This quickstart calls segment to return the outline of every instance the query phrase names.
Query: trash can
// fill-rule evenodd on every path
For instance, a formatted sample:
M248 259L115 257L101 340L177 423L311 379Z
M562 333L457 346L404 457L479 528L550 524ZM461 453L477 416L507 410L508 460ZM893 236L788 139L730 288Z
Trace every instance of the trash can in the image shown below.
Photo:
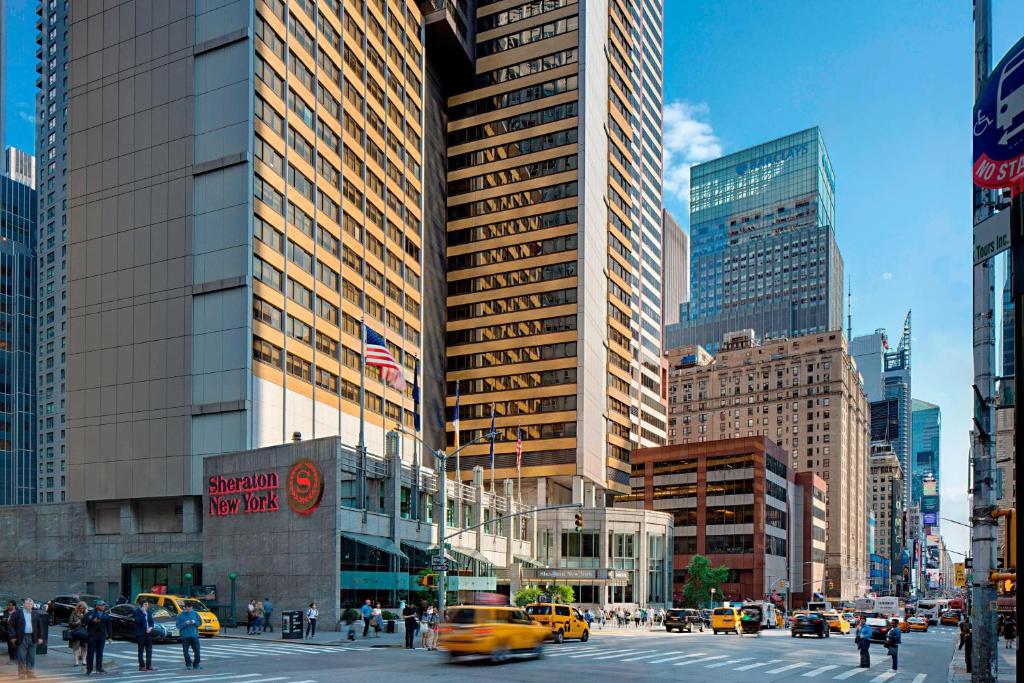
M301 611L295 610L281 612L282 621L281 626L281 637L284 639L303 639L303 616Z
M385 628L385 632L390 634L391 633L395 633L396 624L395 620L388 619L386 623Z

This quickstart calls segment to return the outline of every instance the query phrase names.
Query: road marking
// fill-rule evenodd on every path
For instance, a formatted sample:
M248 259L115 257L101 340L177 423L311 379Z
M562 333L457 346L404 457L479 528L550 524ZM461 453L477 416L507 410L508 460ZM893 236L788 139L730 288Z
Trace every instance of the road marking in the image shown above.
M726 661L708 665L704 668L716 668L739 662L748 661L753 658L749 657L744 658L727 660Z
M802 667L808 666L811 664L804 662L798 662L796 663L766 671L765 673L772 674L779 673Z
M923 674L919 674L913 679L912 683L923 683L927 675L922 673Z
M678 655L667 657L662 659L654 660L647 662L653 664L660 663L670 661L678 659L684 659L702 656L706 653L700 652L696 653L682 655Z
M870 683L882 683L887 680L897 675L897 671L890 671L879 675L872 679Z
M573 654L568 657L572 658L590 657L598 654L605 654L609 651L607 649L603 650L595 650L578 654ZM642 650L631 649L619 650L616 654L638 654Z
M607 654L600 656L594 658L595 662L597 660L612 659L620 657L625 654L632 654L634 655L647 652L657 652L650 650L635 650L629 653L623 652L617 652L609 655Z
M718 656L714 656L699 658L681 662L675 663L674 666L685 666L697 663L716 660L725 658L727 655L720 655Z
M860 667L855 667L843 673L837 675L833 677L833 680L844 680L860 673L866 672L870 670L866 668Z
M780 659L775 659L767 661L744 666L735 668L738 671L744 671L779 662L784 661Z
M663 653L657 651L651 654L647 654L636 657L631 657L620 661L624 662L628 662L637 661L659 656Z
M569 648L564 648L560 651L556 652L549 652L550 647L545 649L545 657L556 657L580 655L577 651L578 647L571 647ZM588 653L608 652L609 648L601 647L595 647L593 648L587 648Z
M825 672L839 667L839 665L827 665L821 667L817 669L812 670L803 674L802 677L815 677Z

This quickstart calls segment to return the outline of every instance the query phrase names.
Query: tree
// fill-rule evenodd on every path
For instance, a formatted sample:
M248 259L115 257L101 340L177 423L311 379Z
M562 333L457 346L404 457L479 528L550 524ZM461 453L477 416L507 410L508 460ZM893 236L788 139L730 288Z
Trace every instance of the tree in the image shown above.
M528 604L536 602L541 594L541 588L534 586L524 586L513 595L513 600L516 605L520 607L524 607Z
M698 554L691 559L687 569L687 577L683 594L683 602L685 606L698 608L710 602L712 595L710 589L714 588L720 594L720 586L728 578L729 568L724 565L712 568L707 558Z
M552 597L552 601L565 604L571 604L576 600L572 586L566 585L555 585L553 586L548 586L546 592Z
M547 585L542 587L536 586L525 586L515 593L513 597L513 601L518 607L523 607L531 603L538 602L542 596L548 596L552 602L567 604L573 603L575 599L574 591L572 587L567 585Z

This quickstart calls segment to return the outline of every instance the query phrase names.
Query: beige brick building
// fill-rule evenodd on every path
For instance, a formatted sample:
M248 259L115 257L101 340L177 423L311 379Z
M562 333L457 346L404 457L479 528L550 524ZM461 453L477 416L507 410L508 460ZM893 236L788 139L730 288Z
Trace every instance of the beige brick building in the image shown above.
M898 456L887 442L872 444L869 465L871 509L874 511L876 523L875 532L875 553L894 561L894 546L901 533L901 515L903 510L900 493L903 489L903 472Z
M996 460L997 467L1000 471L1001 489L997 489L997 507L1002 508L1015 507L1016 491L1014 441L1014 409L1012 403L1007 406L998 406L995 412L996 433L995 438ZM997 533L997 554L1001 557L1005 555L1006 535L1006 527L1005 520L1000 520Z
M702 347L690 346L667 350L669 409L668 440L671 445L750 436L767 436L788 452L788 465L796 471L813 471L828 483L826 591L834 599L850 599L863 594L868 583L867 532L867 496L870 412L858 371L840 331L756 343L751 332L728 334L717 356L711 357Z

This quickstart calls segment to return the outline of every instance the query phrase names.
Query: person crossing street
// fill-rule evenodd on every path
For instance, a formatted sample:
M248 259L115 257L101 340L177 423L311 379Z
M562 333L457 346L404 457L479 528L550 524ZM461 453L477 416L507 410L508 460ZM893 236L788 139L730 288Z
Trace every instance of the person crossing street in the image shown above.
M106 601L98 600L92 609L86 615L84 621L87 633L86 675L91 675L94 671L98 673L105 673L103 659L105 644L112 639L112 627Z
M867 625L866 620L863 616L860 617L857 629L855 642L860 653L860 661L859 666L862 668L870 668L870 654L869 650L872 632L870 626Z
M17 656L19 679L34 678L36 646L45 643L46 633L41 614L34 610L34 601L30 598L25 598L22 609L17 610L11 615L8 628L15 641Z
M139 671L154 671L152 664L154 621L148 600L143 600L141 604L134 609L133 613L134 617L135 637L137 648Z
M886 634L885 644L889 654L892 659L892 671L898 670L898 650L902 640L902 636L898 619L894 618L891 623L891 627Z
M200 648L198 628L201 624L201 617L192 608L191 601L186 601L182 612L178 615L176 624L179 630L179 635L182 647L186 670L193 669L201 669L200 660ZM194 654L194 658L190 653L190 649Z

